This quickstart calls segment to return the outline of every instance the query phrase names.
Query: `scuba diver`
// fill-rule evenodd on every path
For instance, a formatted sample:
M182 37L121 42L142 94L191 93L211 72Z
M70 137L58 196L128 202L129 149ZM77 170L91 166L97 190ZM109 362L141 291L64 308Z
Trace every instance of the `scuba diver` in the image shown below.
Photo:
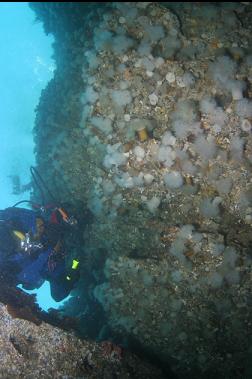
M63 236L67 225L73 225L77 223L73 217L69 217L62 207L48 207L47 209L37 206L37 210L31 210L14 206L0 211L0 257L1 279L11 285L15 285L22 284L23 288L28 290L39 288L47 279L50 283L51 296L56 301L61 301L69 294L76 284L79 278L79 262L76 258L72 260L71 265L68 270L65 260L65 249Z

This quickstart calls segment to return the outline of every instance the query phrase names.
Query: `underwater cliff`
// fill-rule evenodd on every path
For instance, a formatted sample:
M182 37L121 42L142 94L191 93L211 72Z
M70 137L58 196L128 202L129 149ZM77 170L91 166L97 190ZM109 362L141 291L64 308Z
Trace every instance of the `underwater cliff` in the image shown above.
M68 237L69 261L77 255L81 263L81 279L72 296L61 312L78 320L77 331L81 337L99 341L110 340L149 359L163 370L168 377L189 378L250 378L252 374L251 359L252 350L251 331L252 300L251 293L252 280L251 267L252 183L251 179L252 149L251 123L252 119L252 8L250 3L151 3L147 2L105 3L53 3L29 3L47 33L54 36L54 56L56 67L54 77L43 91L37 109L34 131L37 168L61 203L65 204L79 220L79 226ZM34 198L39 195L34 188Z

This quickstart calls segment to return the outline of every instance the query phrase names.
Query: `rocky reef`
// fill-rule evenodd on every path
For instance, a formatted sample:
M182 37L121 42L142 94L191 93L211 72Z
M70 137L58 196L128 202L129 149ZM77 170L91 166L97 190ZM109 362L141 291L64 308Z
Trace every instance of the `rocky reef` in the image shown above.
M86 378L90 379L105 378L154 378L158 379L163 377L161 371L147 363L145 363L135 356L124 350L120 347L106 341L100 344L91 341L81 340L76 337L73 333L68 332L44 322L37 326L35 323L15 317L8 307L0 303L0 345L1 349L0 360L1 365L0 370L0 378L32 378Z
M62 203L66 203L79 220L79 227L69 237L69 261L77 254L82 264L79 284L63 311L66 315L79 318L78 331L84 337L92 337L101 341L108 338L152 358L168 372L172 372L180 378L248 378L252 376L251 357L252 308L251 288L252 282L251 265L252 185L251 176L252 154L252 61L251 4L247 3L96 3L29 3L47 32L54 35L55 76L41 95L34 129L37 167Z

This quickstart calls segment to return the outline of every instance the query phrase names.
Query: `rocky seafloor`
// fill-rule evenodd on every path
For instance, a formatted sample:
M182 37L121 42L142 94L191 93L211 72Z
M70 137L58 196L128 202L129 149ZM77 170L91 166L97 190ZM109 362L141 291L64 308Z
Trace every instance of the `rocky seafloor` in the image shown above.
M30 3L38 20L43 22L45 32L54 34L54 56L56 68L53 78L41 95L34 129L37 168L62 203L66 203L79 220L79 226L69 237L69 261L77 254L81 262L81 279L70 300L62 312L78 319L78 331L83 338L91 337L100 341L110 339L155 361L168 375L172 373L179 378L250 378L252 374L251 358L252 350L251 331L252 300L251 296L252 280L251 267L252 183L251 179L252 147L251 123L252 119L252 9L250 3L148 3L54 3Z
M94 342L80 339L75 336L72 332L68 332L44 322L38 322L34 323L34 320L29 320L20 318L9 305L7 306L0 303L0 378L4 379L11 378L15 379L24 378L28 379L41 378L47 379L48 378L62 379L81 378L93 379L128 378L164 378L162 372L148 363L142 361L137 357L115 345L107 341L99 344Z

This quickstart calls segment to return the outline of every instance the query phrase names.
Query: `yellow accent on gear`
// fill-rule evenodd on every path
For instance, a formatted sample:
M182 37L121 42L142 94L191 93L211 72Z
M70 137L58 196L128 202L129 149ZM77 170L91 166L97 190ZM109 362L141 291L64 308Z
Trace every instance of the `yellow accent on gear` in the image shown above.
M72 262L72 269L77 269L78 265L79 265L79 261L74 259Z
M25 235L19 231L15 230L13 232L17 238L18 237L20 240L24 240L25 239Z

